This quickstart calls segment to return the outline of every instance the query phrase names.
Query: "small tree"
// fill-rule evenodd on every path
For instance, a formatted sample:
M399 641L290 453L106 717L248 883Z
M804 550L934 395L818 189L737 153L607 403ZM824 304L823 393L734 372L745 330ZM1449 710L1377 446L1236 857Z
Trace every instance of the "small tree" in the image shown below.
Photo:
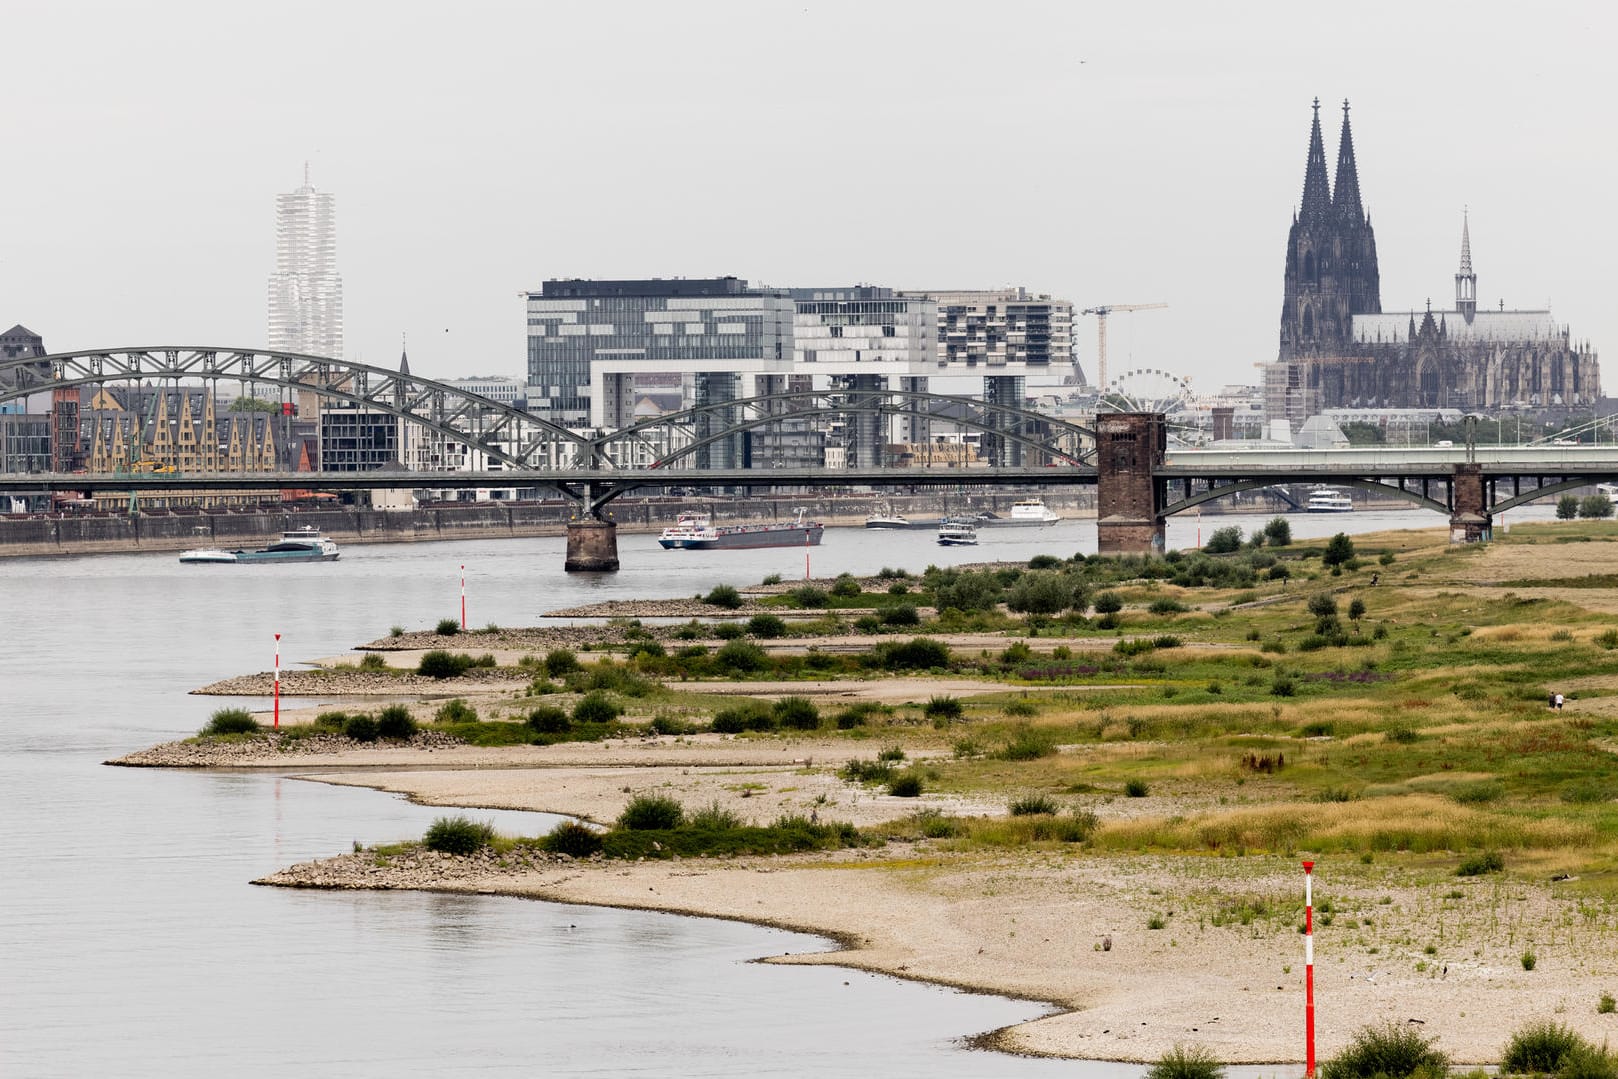
M1262 530L1270 546L1275 547L1290 545L1292 538L1289 522L1283 517L1278 516L1268 521Z
M1557 502L1555 512L1557 518L1561 520L1572 520L1578 515L1579 507L1579 498L1571 493L1560 496Z
M1328 566L1338 566L1347 562L1355 556L1355 547L1347 535L1340 532L1333 536L1327 544L1322 557L1323 563Z
M580 664L574 652L563 648L558 648L548 652L544 659L544 665L547 675L553 678L558 678L580 669Z
M1351 602L1348 609L1348 616L1355 624L1357 628L1360 621L1366 612L1366 606L1362 599L1356 597Z
M1318 593L1310 597L1307 606L1309 613L1318 617L1326 617L1335 615L1338 610L1335 599L1328 593Z
M1242 545L1242 529L1238 526L1228 526L1214 530L1204 548L1207 553L1214 554L1225 554L1234 553L1240 550Z
M1032 571L1023 575L1006 593L1006 604L1008 609L1034 617L1054 615L1068 607L1072 603L1073 593L1071 585L1066 577L1058 573L1047 571Z
M1605 519L1613 516L1614 512L1613 502L1606 494L1597 493L1585 497L1579 501L1578 512L1580 517L1590 519Z
M1093 601L1094 610L1099 614L1106 615L1115 614L1121 610L1123 605L1121 598L1114 592L1103 592L1096 595Z

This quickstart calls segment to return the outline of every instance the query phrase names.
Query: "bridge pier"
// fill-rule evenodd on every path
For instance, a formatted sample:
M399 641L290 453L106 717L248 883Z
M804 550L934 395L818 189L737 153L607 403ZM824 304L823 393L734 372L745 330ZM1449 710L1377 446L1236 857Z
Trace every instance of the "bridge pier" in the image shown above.
M1450 521L1450 542L1456 544L1482 542L1492 539L1492 517L1488 512L1481 466L1473 463L1455 465L1452 481L1452 511Z
M593 518L569 521L567 528L567 543L564 570L568 572L616 572L620 567L616 539L616 523Z
M1162 484L1156 479L1156 469L1163 463L1166 446L1165 416L1159 413L1115 413L1096 417L1097 511L1098 551L1103 554L1163 553L1166 542Z

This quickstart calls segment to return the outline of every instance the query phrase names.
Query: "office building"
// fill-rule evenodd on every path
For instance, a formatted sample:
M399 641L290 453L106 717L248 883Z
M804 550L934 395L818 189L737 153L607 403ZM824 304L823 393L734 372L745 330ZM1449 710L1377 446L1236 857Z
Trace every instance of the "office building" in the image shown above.
M336 266L335 196L313 189L306 165L304 185L293 192L276 196L276 269L269 282L269 345L272 350L333 358L343 358L342 282Z

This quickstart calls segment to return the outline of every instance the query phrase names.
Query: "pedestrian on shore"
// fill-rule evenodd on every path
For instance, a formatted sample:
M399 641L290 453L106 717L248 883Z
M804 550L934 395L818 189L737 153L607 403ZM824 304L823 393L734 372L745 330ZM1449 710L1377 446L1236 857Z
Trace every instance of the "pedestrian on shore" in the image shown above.
M1548 693L1548 699L1547 703L1550 710L1555 710L1557 702L1555 693L1552 691Z
M1554 702L1555 710L1559 711L1563 709L1564 698L1561 693L1556 693Z

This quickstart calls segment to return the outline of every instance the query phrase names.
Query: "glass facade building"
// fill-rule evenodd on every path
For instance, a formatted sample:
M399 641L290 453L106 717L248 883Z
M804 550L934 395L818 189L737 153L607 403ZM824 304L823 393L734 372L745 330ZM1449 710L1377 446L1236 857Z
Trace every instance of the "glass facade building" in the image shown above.
M276 196L276 270L269 281L269 344L273 350L341 359L343 346L343 313L342 282L336 266L335 196L318 192L310 184L306 166L304 185L293 192Z

